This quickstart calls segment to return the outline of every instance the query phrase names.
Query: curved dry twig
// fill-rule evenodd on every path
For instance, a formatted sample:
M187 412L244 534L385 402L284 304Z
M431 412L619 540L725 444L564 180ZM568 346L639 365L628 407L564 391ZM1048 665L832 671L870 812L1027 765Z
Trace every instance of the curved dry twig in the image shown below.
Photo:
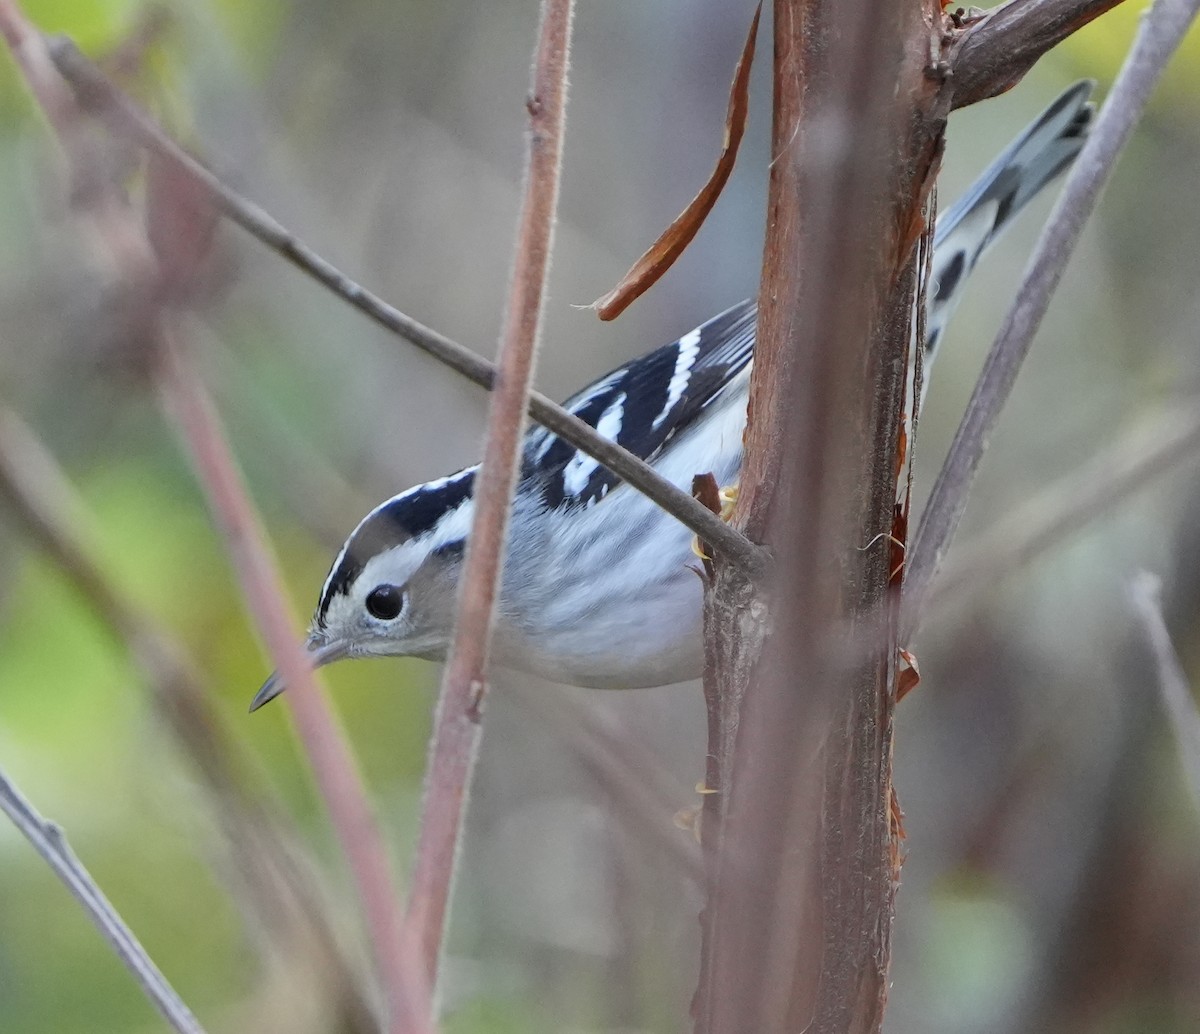
M749 84L762 8L762 0L758 1L732 83L721 151L713 172L697 194L612 288L589 306L604 321L614 320L663 277L693 240L713 209L731 175L745 131L749 102Z

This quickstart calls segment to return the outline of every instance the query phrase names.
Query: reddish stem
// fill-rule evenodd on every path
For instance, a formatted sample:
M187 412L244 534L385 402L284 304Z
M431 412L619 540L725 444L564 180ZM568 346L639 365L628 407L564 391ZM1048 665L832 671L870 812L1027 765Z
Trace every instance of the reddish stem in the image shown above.
M286 591L214 410L200 382L173 341L172 329L164 313L153 311L158 274L153 251L135 212L112 191L101 191L86 211L96 240L125 283L144 291L148 308L146 326L153 334L161 388L179 423L218 524L224 534L251 611L290 690L289 702L322 795L356 881L387 1005L389 1030L394 1033L428 1031L429 993L413 952L404 942L382 837L375 825L355 763L336 722L320 694L289 615ZM74 95L56 70L41 34L29 23L15 0L0 0L0 32L64 151L72 174L94 176L96 164L77 130L81 114Z
M321 690L296 632L284 583L212 405L198 376L164 327L159 382L168 407L180 429L239 578L249 610L289 690L285 696L331 820L354 877L387 1007L388 1029L393 1033L430 1031L430 991L412 945L404 939L384 841L370 809L360 773L336 717Z
M529 154L510 289L491 404L483 459L474 494L475 514L466 556L455 635L440 690L407 922L411 936L420 938L429 983L435 983L469 784L480 743L482 710L487 690L487 658L505 549L509 511L516 481L551 252L558 190L573 0L544 0L530 95L526 103L530 121Z

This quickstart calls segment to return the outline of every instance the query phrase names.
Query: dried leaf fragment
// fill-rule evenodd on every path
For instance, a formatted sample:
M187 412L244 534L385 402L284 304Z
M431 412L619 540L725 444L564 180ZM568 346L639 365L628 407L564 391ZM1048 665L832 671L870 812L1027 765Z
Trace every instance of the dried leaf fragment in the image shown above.
M896 699L898 703L905 695L918 685L921 678L916 656L907 649L901 648L899 654L903 666L897 676L896 689Z
M898 840L905 840L907 836L904 825L904 813L894 786L890 788L889 803L889 822L891 835Z
M737 65L731 87L722 150L712 175L696 196L654 243L634 264L614 288L591 304L601 320L613 320L647 290L666 272L693 239L716 202L732 171L745 128L748 109L748 86L761 10L761 0L756 8L742 54Z
M703 505L715 514L722 515L722 502L720 490L713 474L709 473L694 475L692 483L692 495ZM693 536L692 550L703 562L706 576L711 579L714 575L710 546L700 540L698 536Z
M906 837L904 825L904 815L894 785L889 788L889 860L892 876L893 887L899 884L901 870L905 857L902 845Z

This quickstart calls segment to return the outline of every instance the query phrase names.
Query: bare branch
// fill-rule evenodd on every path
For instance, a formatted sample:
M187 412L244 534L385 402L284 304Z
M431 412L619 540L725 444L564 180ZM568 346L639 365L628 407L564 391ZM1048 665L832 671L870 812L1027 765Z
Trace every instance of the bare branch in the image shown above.
M351 972L334 938L327 906L311 882L300 843L281 825L277 803L269 799L251 761L227 727L184 648L157 619L124 594L100 566L90 532L91 524L57 462L13 412L0 408L0 497L34 540L59 567L99 619L125 643L134 662L144 671L156 709L192 763L201 783L210 794L253 914L286 946L310 949L312 971L327 978L349 1030L364 1030L375 1022L356 974Z
M6 776L0 771L0 808L11 820L60 879L84 909L147 996L172 1028L180 1034L204 1034L202 1027L147 954L142 946L70 848L60 828L42 817Z
M1200 414L1195 400L1159 415L1152 423L1140 425L1116 444L1044 490L1028 502L955 552L933 583L930 607L962 606L973 594L989 587L1100 518L1155 479L1200 456Z
M1196 15L1200 0L1156 0L1142 21L1136 40L1084 146L1079 155L1026 268L1017 296L991 349L949 453L935 483L911 550L905 590L905 628L901 638L907 638L916 624L927 591L958 526L984 450L1065 267L1122 147L1129 137L1161 73Z
M1076 31L1118 4L1122 0L1010 0L989 10L978 20L973 22L953 41L948 63L953 108L960 108L1002 93L1016 85L1040 57Z
M1153 655L1157 668L1159 688L1174 732L1182 766L1195 803L1200 809L1200 714L1189 683L1167 629L1161 603L1161 580L1148 572L1142 571L1131 582L1128 588L1132 605L1140 621L1147 644Z
M104 120L113 130L166 160L206 194L218 210L265 245L386 330L403 338L478 385L492 390L496 367L476 353L416 321L354 281L314 251L259 206L240 196L171 139L162 128L114 85L64 36L47 41L56 67L74 89L82 107ZM765 553L639 459L539 392L530 392L527 409L531 418L615 473L749 573L761 572L767 562Z
M53 71L48 51L40 35L26 19L16 0L0 0L0 31L26 85L57 138L65 146L76 128L79 112L78 107L61 80Z
M526 104L530 120L529 154L509 293L499 352L499 368L491 401L484 455L476 484L474 520L466 551L455 632L439 694L416 859L406 920L410 935L421 942L429 984L435 985L465 807L482 732L481 722L487 687L487 661L512 499L540 329L558 197L573 0L543 0L531 91Z
M218 527L225 539L250 612L289 690L286 698L338 837L353 873L388 1006L389 1029L397 1033L428 1030L429 994L413 949L403 938L384 841L372 814L354 758L295 631L285 587L214 410L197 376L164 326L163 331L160 384L168 408L180 428Z
M717 734L709 750L733 754L712 768L727 772L702 829L709 872L698 990L693 1002L696 1034L754 1031L878 1031L883 1021L898 856L891 810L891 741L895 686L891 577L905 373L917 284L918 243L933 216L929 200L941 154L941 84L928 75L929 55L939 50L941 9L938 3L776 0L774 7L774 110L760 317L735 522L775 552L770 577L750 585L717 556L712 586L706 594L706 694L717 703ZM880 645L868 652L846 649L856 636Z
M382 838L373 822L355 765L323 698L316 692L314 677L288 615L286 594L208 398L173 342L167 314L156 305L160 276L154 250L139 219L112 184L100 179L89 193L84 211L86 224L122 282L140 294L142 329L153 344L163 391L174 405L214 511L228 541L246 596L283 674L298 691L288 697L335 828L355 876L388 1006L392 1031L421 1031L429 1012L419 967L407 964ZM0 0L0 29L37 101L42 107L64 151L72 175L95 175L79 133L79 113L73 96L55 70L42 36L28 23L15 0Z

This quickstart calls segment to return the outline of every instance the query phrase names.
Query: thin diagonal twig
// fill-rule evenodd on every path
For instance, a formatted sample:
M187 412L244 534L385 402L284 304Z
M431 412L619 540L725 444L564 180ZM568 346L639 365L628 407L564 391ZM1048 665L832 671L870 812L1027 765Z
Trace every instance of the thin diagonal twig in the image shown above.
M69 846L60 828L43 818L7 777L0 771L0 807L60 879L83 908L145 993L171 1027L180 1034L205 1034L200 1024L147 954L137 938L116 911Z
M465 556L455 632L439 694L407 920L410 935L421 940L429 983L435 984L469 786L481 739L481 719L487 684L487 661L511 503L517 477L521 441L541 323L557 207L573 0L543 0L531 91L527 104L530 122L523 200L499 353L499 372L491 400L483 459L475 490L475 514Z
M1155 661L1160 692L1175 735L1179 756L1194 803L1200 808L1200 714L1188 680L1173 644L1162 612L1160 579L1143 570L1129 584L1129 593L1131 602L1141 624L1144 635Z
M549 735L558 738L610 796L614 811L620 815L633 837L657 846L683 876L700 885L705 872L698 844L692 836L683 834L670 820L688 801L689 790L653 751L628 742L596 708L574 695L555 689L545 693L516 680L502 688L507 697L516 699Z
M46 41L55 65L74 89L81 105L105 121L114 131L164 159L206 195L221 213L384 329L403 338L478 385L492 390L496 366L471 350L412 319L337 269L256 204L238 194L196 159L187 153L147 114L117 88L64 36ZM656 472L653 468L542 394L531 391L527 404L531 418L615 473L749 573L760 573L766 565L766 553Z
M984 449L1077 241L1120 152L1132 132L1164 68L1197 14L1200 0L1156 0L1142 21L1137 37L1088 138L1078 156L1026 268L1017 296L993 345L943 467L935 483L909 554L903 639L908 639L918 622L926 594L961 519Z

